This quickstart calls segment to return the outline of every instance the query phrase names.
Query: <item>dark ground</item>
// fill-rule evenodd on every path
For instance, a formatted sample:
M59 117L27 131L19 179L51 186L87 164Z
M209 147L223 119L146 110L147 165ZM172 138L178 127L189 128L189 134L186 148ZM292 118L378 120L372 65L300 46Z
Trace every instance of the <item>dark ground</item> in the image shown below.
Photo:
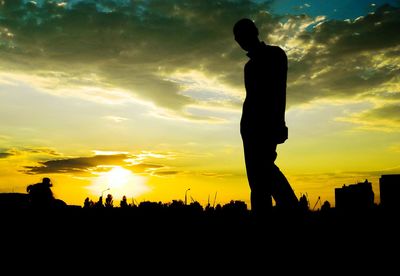
M363 212L338 212L333 209L326 213L309 211L293 215L277 212L272 214L269 218L257 219L248 212L229 213L172 211L168 210L137 210L116 208L102 209L63 208L55 210L35 210L31 209L9 210L1 210L1 229L3 260L28 262L39 259L42 264L61 262L60 266L70 269L79 264L86 268L93 266L114 268L158 270L176 272L187 266L194 271L211 274L219 270L226 273L246 269L248 272L256 268L257 274L266 274L271 268L283 272L293 269L300 271L304 269L318 271L317 266L332 272L340 268L352 269L359 273L368 268L387 269L397 264L400 233L398 223L399 218L398 213L376 209ZM189 275L194 273L185 270Z

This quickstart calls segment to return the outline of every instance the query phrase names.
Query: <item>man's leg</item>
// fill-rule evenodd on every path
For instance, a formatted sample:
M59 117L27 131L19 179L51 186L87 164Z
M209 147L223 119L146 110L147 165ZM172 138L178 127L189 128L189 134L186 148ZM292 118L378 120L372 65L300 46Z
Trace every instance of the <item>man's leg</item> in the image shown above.
M285 176L275 164L273 164L272 171L272 179L273 179L271 187L271 192L273 197L276 202L276 205L285 209L294 209L298 208L298 200L290 184Z
M271 213L272 207L272 198L270 194L266 193L264 192L266 191L259 191L256 189L251 189L251 196L250 194L251 202L251 209L253 213L257 216L262 216L267 215Z
M247 176L251 192L250 198L251 200L251 208L252 212L257 216L263 216L271 212L272 208L272 201L271 192L268 183L265 181L270 177L266 175L265 164L265 151L257 145L256 141L249 141L243 140L244 148L244 152L246 168Z

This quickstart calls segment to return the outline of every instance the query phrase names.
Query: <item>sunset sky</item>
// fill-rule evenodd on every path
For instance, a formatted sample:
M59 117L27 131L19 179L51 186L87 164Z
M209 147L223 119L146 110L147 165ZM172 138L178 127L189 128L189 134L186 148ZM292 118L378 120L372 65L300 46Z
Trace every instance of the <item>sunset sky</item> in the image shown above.
M277 164L286 175L297 196L308 195L311 208L327 199L334 206L334 188L369 180L373 186L375 201L379 203L379 176L400 172L400 1L330 0L287 1L227 0L216 1L180 0L24 1L0 0L0 192L26 192L26 185L40 182L43 177L51 177L55 196L69 204L82 205L86 196L96 201L101 194L112 193L116 206L123 195L137 203L144 200L168 202L187 196L189 202L195 200L203 204L226 203L232 200L243 200L249 205L249 193L239 127L242 103L245 95L243 84L243 67L248 59L245 52L233 40L232 25L243 16L253 19L259 28L261 41L282 47L286 51L289 61L286 122L289 128L289 139L278 147Z

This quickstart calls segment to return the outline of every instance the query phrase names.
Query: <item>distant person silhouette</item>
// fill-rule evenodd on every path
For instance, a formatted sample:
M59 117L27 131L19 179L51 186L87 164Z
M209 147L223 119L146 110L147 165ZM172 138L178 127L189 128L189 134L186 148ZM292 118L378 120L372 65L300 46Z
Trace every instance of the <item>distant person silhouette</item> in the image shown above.
M50 207L54 204L55 200L55 199L51 190L52 184L50 178L46 177L44 178L43 178L41 183L32 184L27 187L27 191L30 197L30 200L33 207Z
M240 123L240 131L243 141L244 153L247 176L251 192L251 210L256 215L263 215L268 214L273 210L272 197L275 201L277 209L293 210L298 208L298 200L285 176L275 164L277 154L276 149L278 144L284 143L288 137L288 130L285 120L286 96L286 87L288 63L286 54L280 47L267 45L259 39L258 29L252 20L244 18L236 22L233 28L234 38L241 48L246 51L249 59L244 68L244 76L246 95L243 105L242 115Z
M44 176L41 183L32 184L27 186L27 191L29 195L31 206L35 208L62 208L68 206L63 200L55 198L51 189L52 185L50 178Z

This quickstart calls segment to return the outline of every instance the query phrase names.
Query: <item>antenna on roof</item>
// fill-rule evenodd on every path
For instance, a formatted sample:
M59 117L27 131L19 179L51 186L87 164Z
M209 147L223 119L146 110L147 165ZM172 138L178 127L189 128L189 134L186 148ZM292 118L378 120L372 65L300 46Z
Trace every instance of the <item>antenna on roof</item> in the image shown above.
M213 209L215 206L216 199L217 195L217 192L215 192L214 200L213 205Z
M318 202L320 202L320 196L319 196L317 201L314 206L312 210L314 210Z

